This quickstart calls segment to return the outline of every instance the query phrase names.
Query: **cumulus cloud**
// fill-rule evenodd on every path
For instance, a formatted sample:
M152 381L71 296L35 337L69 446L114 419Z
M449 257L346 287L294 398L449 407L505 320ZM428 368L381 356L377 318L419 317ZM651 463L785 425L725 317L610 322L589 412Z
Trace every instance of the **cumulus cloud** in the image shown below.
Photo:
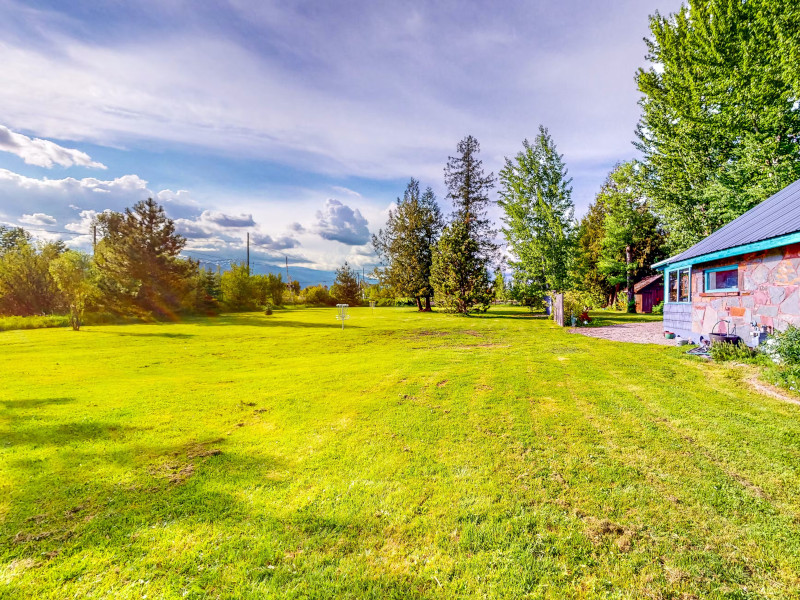
M27 164L43 167L50 168L57 164L64 167L79 166L92 168L107 169L102 163L93 161L89 155L81 151L63 147L50 141L37 138L31 138L11 130L0 124L0 151L9 152L18 156Z
M28 225L45 226L53 226L57 224L57 220L55 217L42 213L34 213L32 214L23 214L19 220L20 222Z
M298 222L292 222L288 227L290 230L296 233L305 233L306 229Z
M235 230L243 228L255 227L256 223L253 218L252 214L229 215L218 211L206 210L194 219L182 218L175 219L176 229L178 232L188 238L209 238L231 229Z
M281 236L274 238L272 236L265 234L255 234L251 237L251 241L255 246L259 246L267 250L274 250L274 251L294 248L300 246L300 242L294 238L289 236Z
M370 238L367 221L357 208L355 210L335 199L328 199L323 210L316 213L317 221L316 231L323 239L337 241L347 245L362 245L367 243Z

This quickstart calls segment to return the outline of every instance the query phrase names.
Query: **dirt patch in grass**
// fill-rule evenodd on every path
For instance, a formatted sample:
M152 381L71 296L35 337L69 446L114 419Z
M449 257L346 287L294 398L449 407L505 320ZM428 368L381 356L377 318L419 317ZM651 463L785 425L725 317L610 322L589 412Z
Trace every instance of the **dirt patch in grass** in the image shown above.
M621 552L628 552L632 546L632 542L636 532L632 529L624 527L607 519L598 520L592 517L587 517L586 521L588 528L588 534L593 543L597 545L601 544L609 540L613 542Z
M569 332L591 337L621 342L644 344L653 344L671 346L675 346L675 341L665 339L663 333L663 324L659 322L648 322L646 323L626 323L600 327L591 327L571 328Z
M762 381L759 379L757 374L755 374L745 379L746 383L755 391L764 395L790 403L800 405L800 400L795 396L793 396L777 387Z

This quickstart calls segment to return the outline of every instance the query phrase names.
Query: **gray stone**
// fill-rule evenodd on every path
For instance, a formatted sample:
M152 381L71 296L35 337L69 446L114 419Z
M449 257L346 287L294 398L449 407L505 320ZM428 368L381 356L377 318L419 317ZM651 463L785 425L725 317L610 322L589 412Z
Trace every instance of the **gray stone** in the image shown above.
M768 267L762 264L755 269L752 274L752 282L757 286L763 284L767 282L771 271Z
M759 306L754 309L754 313L758 316L769 316L774 317L778 315L778 306Z
M770 300L772 304L777 305L781 304L785 298L786 292L786 288L779 286L771 286L769 289Z
M788 296L780 305L780 312L784 314L793 315L800 315L800 290L796 290Z
M754 299L752 296L748 295L749 296L742 296L741 299L741 305L745 308L749 309L753 309L754 307Z

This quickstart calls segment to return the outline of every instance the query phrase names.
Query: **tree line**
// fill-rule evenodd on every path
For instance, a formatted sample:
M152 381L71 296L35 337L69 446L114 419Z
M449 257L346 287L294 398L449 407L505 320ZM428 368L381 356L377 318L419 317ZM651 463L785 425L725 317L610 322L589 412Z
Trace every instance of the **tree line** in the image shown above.
M776 0L707 0L683 6L678 13L664 16L657 13L650 18L651 37L646 40L649 65L636 73L642 111L634 142L642 158L619 163L609 173L584 217L576 221L568 170L548 130L541 125L533 141L523 140L521 151L506 160L498 179L482 171L477 140L469 136L460 142L456 159L451 157L445 169L445 182L455 211L444 227L430 187L421 197L417 180L413 180L373 243L382 260L381 281L429 306L432 293L443 309L465 313L486 309L490 296L507 297L538 306L548 292L567 292L574 304L587 307L612 305L634 310L633 286L641 277L654 273L649 266L694 244L800 177L800 10L794 4ZM497 184L502 225L500 230L507 245L510 286L500 274L490 286L489 268L502 269L493 226L485 217L489 190Z
M0 315L28 316L69 313L72 327L79 330L87 312L106 313L111 317L126 317L173 320L188 314L215 314L222 310L253 310L282 305L288 296L312 304L361 303L362 289L354 270L346 263L336 273L336 280L330 290L322 286L311 286L301 291L298 281L284 282L280 274L251 274L247 264L235 263L224 272L201 268L199 262L180 256L187 240L175 231L174 223L154 200L147 199L120 213L108 211L98 215L95 222L100 238L91 254L67 248L63 241L36 243L30 233L19 227L0 226Z

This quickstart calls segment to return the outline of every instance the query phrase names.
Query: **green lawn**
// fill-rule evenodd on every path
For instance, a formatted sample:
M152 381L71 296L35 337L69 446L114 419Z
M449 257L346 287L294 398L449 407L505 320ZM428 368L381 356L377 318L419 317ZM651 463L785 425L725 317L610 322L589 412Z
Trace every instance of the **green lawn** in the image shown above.
M494 309L485 316L466 318L396 309L356 309L342 332L331 308L229 316L183 323L0 332L0 598L788 598L800 596L800 407L750 392L739 369L693 360L677 348L620 344L571 334L521 309Z

